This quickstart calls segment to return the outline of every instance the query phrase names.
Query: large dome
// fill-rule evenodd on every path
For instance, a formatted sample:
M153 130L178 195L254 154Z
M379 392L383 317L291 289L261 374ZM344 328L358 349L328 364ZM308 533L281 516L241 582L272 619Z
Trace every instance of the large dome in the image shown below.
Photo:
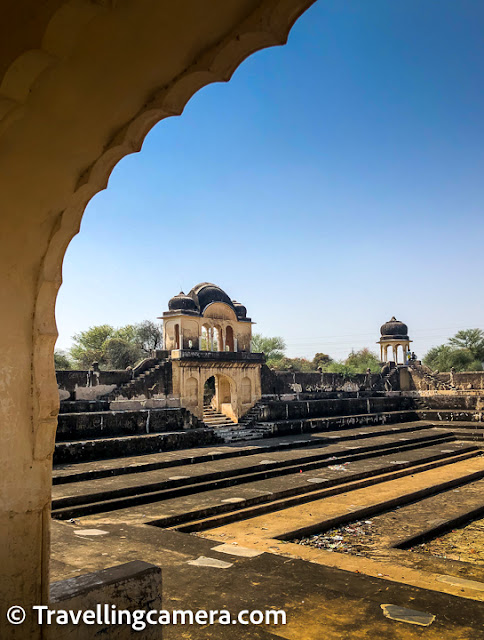
M407 325L399 321L393 316L389 321L382 325L380 330L382 338L395 339L403 339L408 340L408 329Z
M202 314L206 307L212 303L217 302L225 303L233 309L235 310L232 302L228 295L219 287L217 285L210 283L200 283L191 290L188 295L194 302L198 308L201 314Z
M169 300L168 307L170 311L180 310L197 311L197 307L193 299L185 294L182 290L178 295Z

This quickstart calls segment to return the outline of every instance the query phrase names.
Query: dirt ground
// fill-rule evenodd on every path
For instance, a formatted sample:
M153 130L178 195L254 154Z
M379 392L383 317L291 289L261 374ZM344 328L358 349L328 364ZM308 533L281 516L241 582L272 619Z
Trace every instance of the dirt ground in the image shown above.
M416 546L411 549L413 551L429 553L436 556L454 560L484 565L484 518L472 522L461 528L458 528L442 536Z
M377 517L369 520L360 520L325 532L294 540L293 542L330 551L372 557L379 548L384 537L381 519ZM425 543L414 546L409 550L421 553L427 553L442 558L484 565L484 519L479 519Z

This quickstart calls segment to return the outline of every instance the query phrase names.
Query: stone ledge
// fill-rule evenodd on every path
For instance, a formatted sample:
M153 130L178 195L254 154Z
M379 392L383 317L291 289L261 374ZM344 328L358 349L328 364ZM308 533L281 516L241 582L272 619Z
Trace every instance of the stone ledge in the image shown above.
M162 573L160 568L144 561L137 560L109 568L53 583L50 589L50 609L57 611L82 611L91 610L96 613L95 623L62 624L57 622L54 614L53 623L43 628L45 640L83 640L87 637L93 638L130 640L133 636L134 631L131 624L111 624L109 619L113 604L117 611L124 610L130 611L141 610L162 609ZM156 625L147 625L142 634L143 639L160 638L160 627Z

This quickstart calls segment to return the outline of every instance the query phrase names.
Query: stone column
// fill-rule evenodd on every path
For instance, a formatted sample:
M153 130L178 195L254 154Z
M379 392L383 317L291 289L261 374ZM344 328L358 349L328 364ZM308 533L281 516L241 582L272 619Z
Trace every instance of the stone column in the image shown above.
M58 394L52 354L56 327L43 327L44 333L36 331L33 320L37 280L24 264L22 269L17 262L17 254L29 263L21 249L24 238L16 246L13 233L10 237L10 246L5 246L0 259L2 286L0 290L0 308L8 312L2 313L0 337L0 432L1 436L0 457L0 624L2 639L39 640L41 633L37 624L33 624L30 614L23 625L8 625L5 616L9 606L18 605L29 611L33 605L47 604L49 584L49 541L52 456L58 406Z

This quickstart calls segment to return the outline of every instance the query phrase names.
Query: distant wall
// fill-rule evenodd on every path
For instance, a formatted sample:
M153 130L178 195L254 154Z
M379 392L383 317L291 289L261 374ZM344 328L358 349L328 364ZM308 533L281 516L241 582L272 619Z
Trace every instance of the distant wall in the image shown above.
M410 383L410 390L424 391L442 389L441 387L454 388L458 390L484 390L484 371L472 372L458 372L452 373L448 372L438 373L431 373L427 367L410 367L408 371Z
M261 372L262 395L298 393L341 391L357 391L375 389L381 384L381 374L355 374L350 377L343 374L331 373L275 371L264 365Z
M61 400L73 399L94 400L100 396L110 392L119 385L128 382L131 378L131 371L122 370L100 371L99 376L95 380L98 384L88 387L88 370L61 370L56 372L57 383Z
M265 422L276 420L305 420L314 418L368 414L414 410L414 398L397 395L389 397L371 397L363 398L349 397L298 401L296 400L286 401L270 400L266 404L263 400L258 410L258 420Z

